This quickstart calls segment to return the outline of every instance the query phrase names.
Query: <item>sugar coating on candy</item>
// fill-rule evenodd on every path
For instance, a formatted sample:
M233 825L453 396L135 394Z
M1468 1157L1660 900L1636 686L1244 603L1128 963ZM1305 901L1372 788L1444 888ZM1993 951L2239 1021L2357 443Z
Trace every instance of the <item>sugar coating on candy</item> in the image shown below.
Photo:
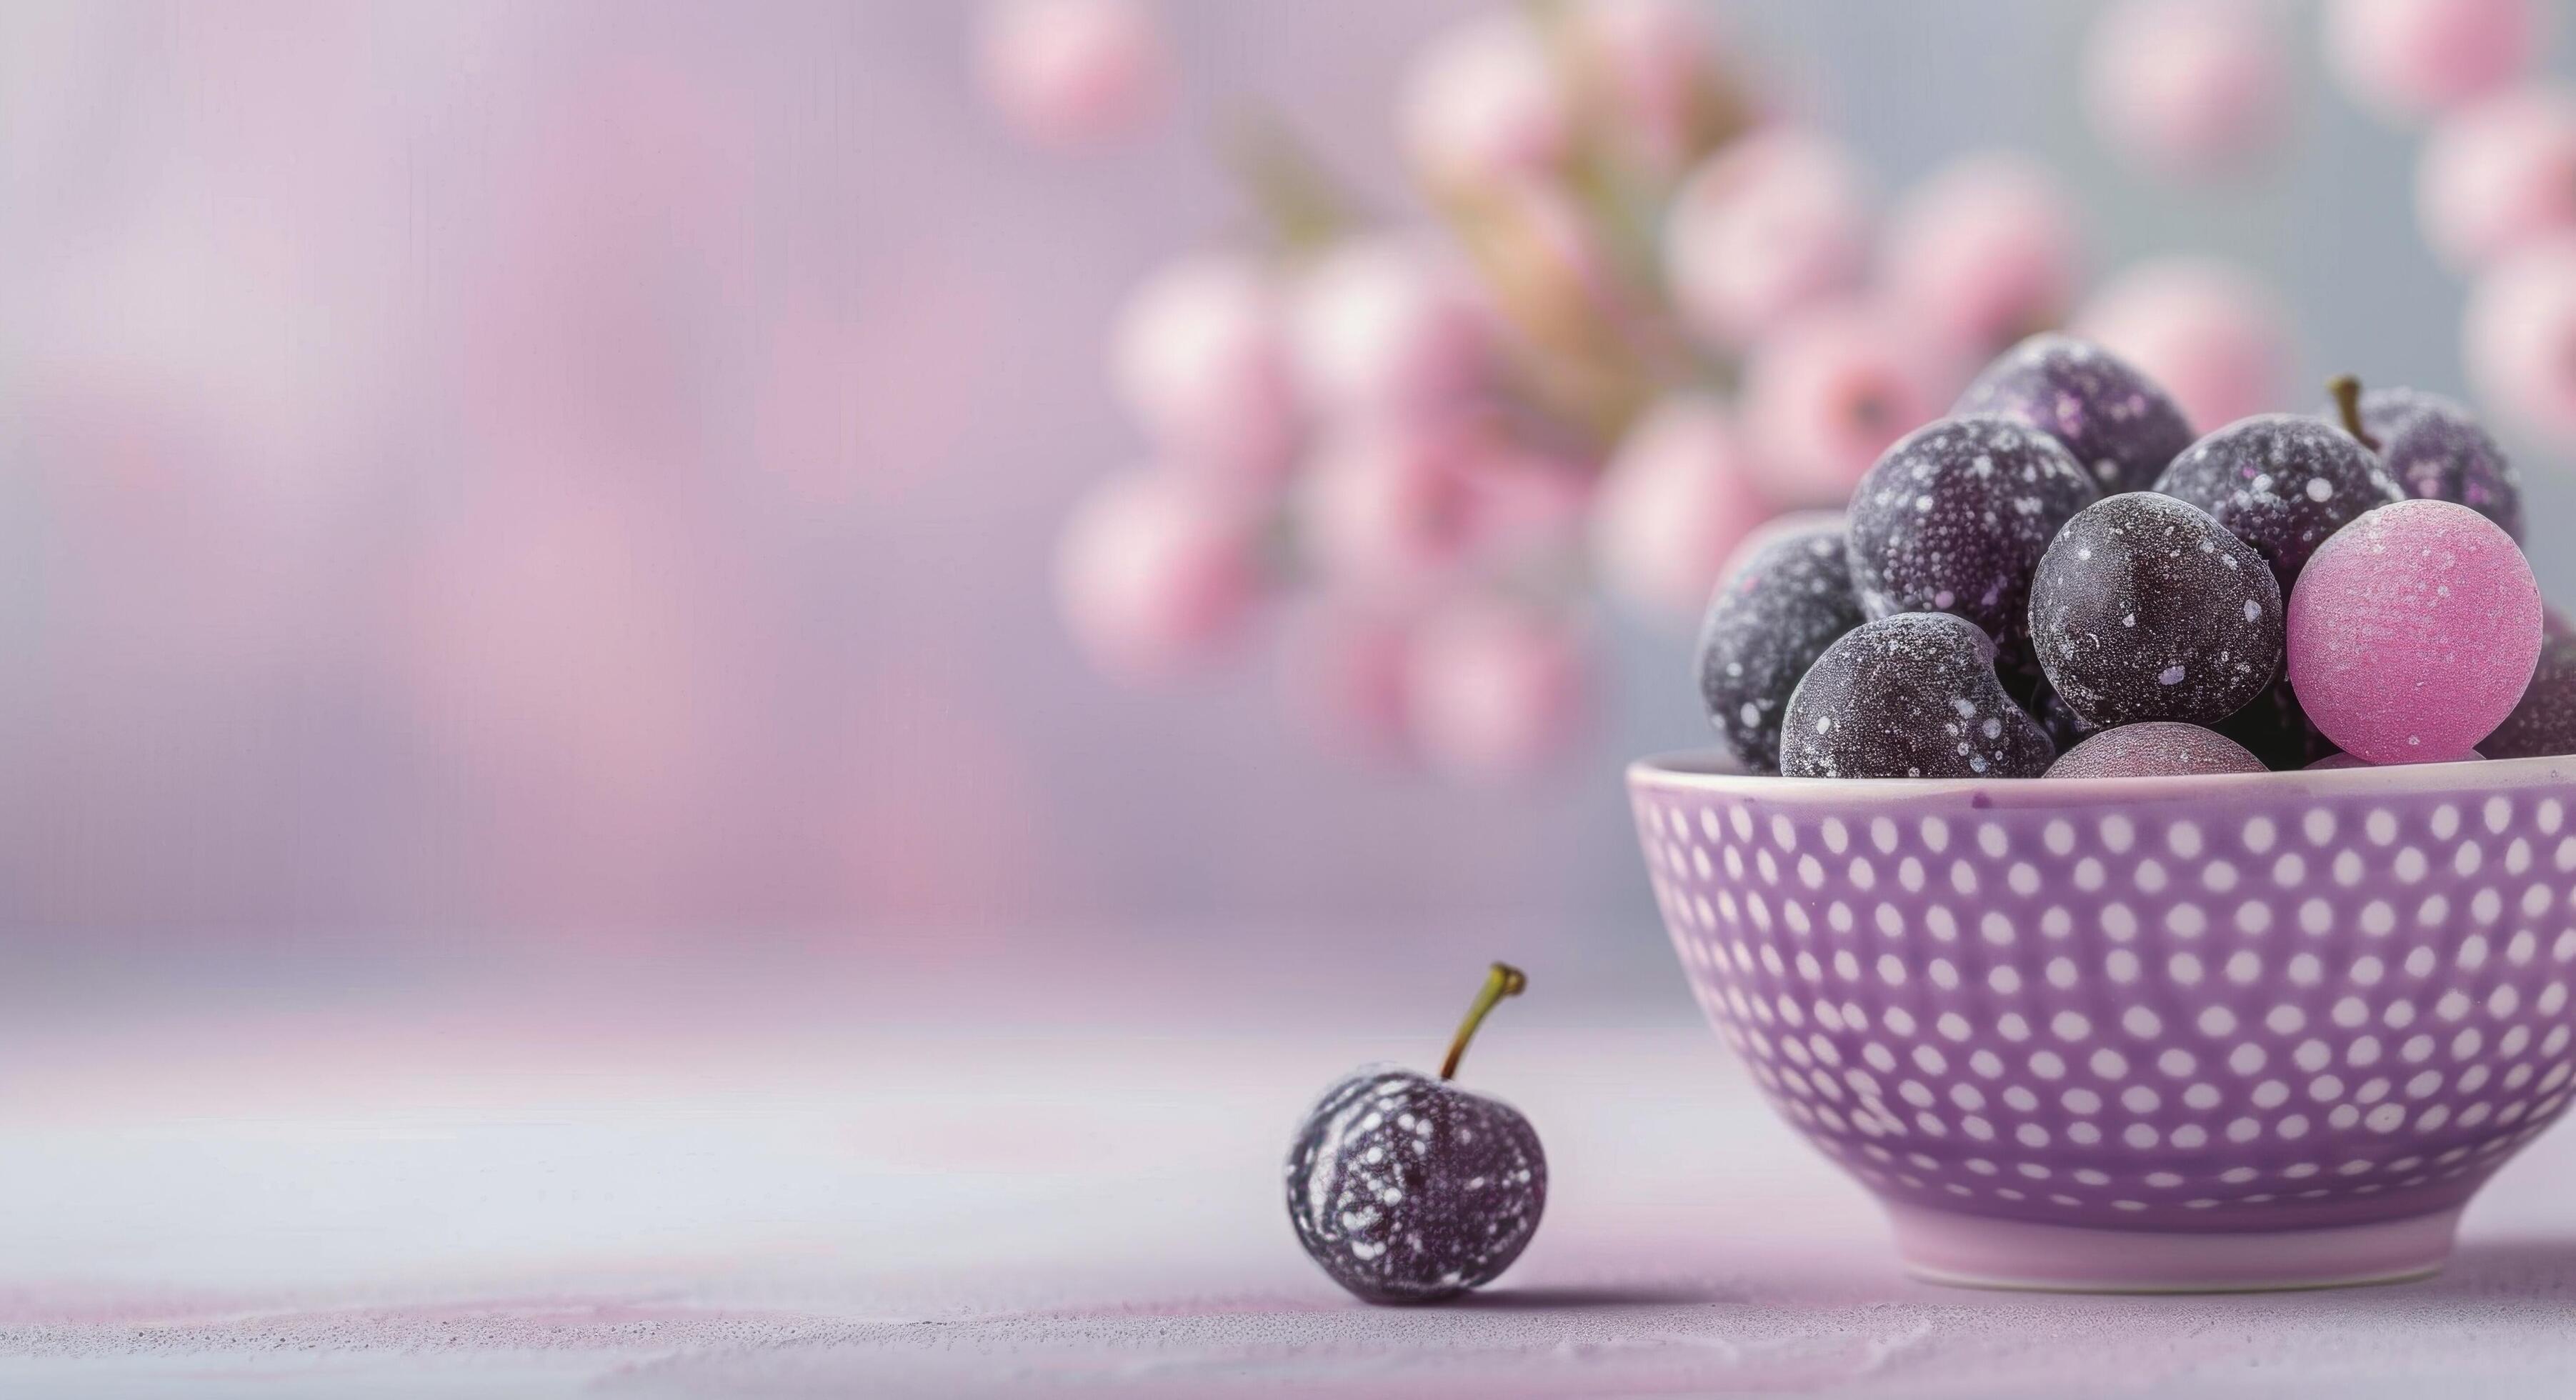
M2198 506L2269 561L2282 592L2288 595L2308 558L2337 530L2375 507L2403 499L2403 492L2370 452L2334 426L2307 415L2265 414L2237 421L2202 438L2182 453L2156 482L2154 490Z
M2057 759L2044 776L2053 778L2142 777L2264 772L2265 765L2241 745L2209 729L2195 724L2155 721L2120 726L2097 733Z
M1865 614L1875 619L1908 612L1945 612L1974 622L1999 644L2008 665L2022 667L2028 660L2028 589L2039 559L2062 524L2097 496L2091 477L2056 440L2012 417L1984 414L1935 421L1891 445L1859 483L1850 507L1849 542L1852 574Z
M2274 771L2289 771L2311 766L2318 760L2339 751L2308 718L2287 675L2285 663L2283 674L2246 706L2216 726L2218 731L2248 749Z
M2046 770L2056 750L2046 734L2006 693L1995 670L1996 647L1980 627L1948 613L1902 613L1865 624L1832 643L1801 682L1787 706L1781 737L1781 771L1792 777L1879 778L1912 777L2036 777Z
M2488 757L2505 758L2576 754L2576 636L2550 635L2544 640L2533 676L2512 713L2478 746Z
M2214 725L2251 702L2275 677L2282 657L2284 620L2279 588L2263 558L2195 506L2153 492L2129 492L2094 503L2070 519L2043 556L2031 590L2031 628L2039 661L2059 696L2082 716L2104 726L2168 719Z
M1831 642L1864 621L1851 586L1841 517L1807 515L1761 530L1741 547L1711 601L1699 636L1698 667L1701 690L1711 721L1727 750L1751 773L1778 773L1779 733L1783 710L1800 680Z
M2441 396L2401 387L2364 391L2357 404L2364 432L2377 442L2382 467L2410 498L2447 500L2466 505L2495 522L2517 541L2524 535L2519 475L2499 445L2463 405Z
M1301 1125L1286 1165L1288 1208L1302 1245L1335 1280L1364 1300L1392 1303L1435 1302L1491 1281L1517 1258L1535 1231L1545 1203L1548 1171L1539 1139L1525 1118L1509 1106L1400 1067L1374 1066L1354 1073L1331 1087Z
M2052 436L2092 474L2100 492L2146 490L2194 438L2189 424L2171 398L2131 365L2091 342L2060 334L2044 333L2023 340L1984 369L1955 404L1953 414L2000 413L2020 419Z
M2439 760L2465 755L2512 713L2532 676L2542 643L2542 605L2531 569L2509 535L2467 506L2445 501L2412 500L2374 510L2326 542L2310 560L2289 604L2289 672L2308 715L2341 749L2373 763Z

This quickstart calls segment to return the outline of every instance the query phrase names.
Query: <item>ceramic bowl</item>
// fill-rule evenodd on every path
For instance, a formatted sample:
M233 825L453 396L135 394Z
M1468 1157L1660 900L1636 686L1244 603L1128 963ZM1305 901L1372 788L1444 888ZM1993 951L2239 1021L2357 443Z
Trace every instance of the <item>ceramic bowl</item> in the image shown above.
M2576 979L2576 758L2182 778L1988 781L1840 781L1730 775L1712 753L1643 760L1627 775L1644 853L1667 927L1696 998L1784 1117L1885 1202L1907 1267L1928 1279L2001 1286L2168 1291L2310 1286L2408 1279L2440 1268L2467 1198L2566 1107L2576 1069L2569 984Z

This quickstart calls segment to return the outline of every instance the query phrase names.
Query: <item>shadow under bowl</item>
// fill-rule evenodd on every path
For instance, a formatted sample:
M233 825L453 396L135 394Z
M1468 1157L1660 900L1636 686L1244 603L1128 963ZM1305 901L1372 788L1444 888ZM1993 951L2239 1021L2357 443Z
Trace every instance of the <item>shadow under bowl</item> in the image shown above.
M1780 1113L1886 1204L1905 1266L1926 1279L1989 1286L2146 1292L2308 1287L2420 1278L2447 1258L2461 1208L2487 1176L2564 1111L2576 1069L2569 984L2576 979L2576 758L2174 778L2057 780L1821 780L1735 775L1713 751L1640 760L1627 773L1641 843L1662 915L1697 1000Z

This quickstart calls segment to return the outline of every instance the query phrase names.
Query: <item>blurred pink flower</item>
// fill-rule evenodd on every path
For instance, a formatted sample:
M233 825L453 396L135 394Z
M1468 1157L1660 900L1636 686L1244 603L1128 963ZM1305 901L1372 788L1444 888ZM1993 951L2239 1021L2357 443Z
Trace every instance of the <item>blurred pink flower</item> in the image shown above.
M1723 565L1740 540L1773 512L1755 487L1751 454L1724 403L1702 394L1676 394L1663 400L1629 430L1610 462L1602 482L1591 535L1594 565L1607 587L1662 617L1692 619L1705 607Z
M1839 141L1818 132L1775 127L1730 143L1697 168L1676 196L1664 232L1664 255L1673 296L1688 323L1716 344L1741 347L1767 334L1794 312L1856 282L1866 263L1870 204L1869 181L1861 165Z
M1565 621L1543 612L1497 600L1476 600L1434 615L1420 630L1408 669L1411 729L1416 745L1433 766L1455 777L1489 782L1524 777L1562 755L1583 730L1588 716L1587 666L1581 641Z
M1963 373L1930 336L1883 306L1858 300L1838 300L1803 312L1755 347L1747 361L1740 408L1756 454L1752 457L1764 495L1783 506L1839 506L1884 449L1904 434L1940 415L1962 384Z
M1308 737L1328 751L1370 761L1393 762L1410 756L1408 671L1412 654L1413 629L1409 620L1394 607L1344 595L1330 595L1302 609L1292 620L1284 640L1280 671L1291 718Z
M2227 0L2118 0L2095 19L2082 64L2087 99L2098 134L2118 152L2165 175L2201 178L2237 172L2271 149L2282 134L2292 79L2274 19L2263 5Z
M1157 14L1144 0L984 0L976 40L976 75L987 100L1027 139L1054 147L1094 145L1134 133L1167 105L1170 59Z
M1302 549L1327 583L1357 591L1401 595L1417 593L1453 573L1475 543L1476 504L1471 477L1486 446L1483 431L1454 422L1387 421L1347 425L1325 440L1297 483L1295 525Z
M2327 55L2334 72L2352 95L2392 118L2406 120L2437 113L2489 92L2527 72L2536 59L2547 29L2546 16L2537 0L2329 0L2325 10Z
M2071 306L2081 259L2081 238L2074 200L2050 170L2025 156L1999 151L1959 157L1906 193L1892 213L1883 237L1882 282L1894 306L1963 353L1982 358L2034 331L2057 325Z
M1467 272L1452 255L1407 236L1378 235L1341 242L1301 276L1295 286L1291 320L1296 361L1305 391L1320 411L1350 417L1445 414L1486 385L1495 352L1493 319Z
M1190 669L1235 641L1263 587L1257 520L1241 499L1222 488L1167 469L1148 469L1109 479L1090 490L1065 527L1055 564L1058 600L1073 635L1095 665L1114 676L1140 684L1166 680Z
M2531 243L2576 228L2576 98L2555 86L2519 88L2484 99L2446 116L2432 131L2419 158L2416 185L2417 215L2426 240L2454 271L2471 271Z
M1678 174L1699 134L1693 130L1718 76L1711 11L1677 0L1582 0L1564 12L1568 35L1606 101L1605 138L1620 145L1647 169L1661 175Z
M2492 266L2474 283L2463 326L2463 352L2470 382L2480 398L2514 422L2561 445L2576 442L2576 232L2525 246Z
M2237 266L2204 258L2170 257L2133 264L2094 294L2076 318L2075 331L2121 356L2170 393L2198 433L2206 433L2248 415L2284 406L2293 357L2287 313L2274 291Z
M1111 376L1125 406L1172 464L1249 480L1270 477L1287 466L1297 433L1297 400L1283 299L1268 272L1246 255L1202 254L1172 264L1154 273L1129 296L1112 333Z
M1555 60L1543 36L1519 9L1497 9L1463 21L1434 38L1416 53L1402 83L1397 122L1402 148L1416 169L1437 190L1466 191L1556 167L1570 155L1574 120Z

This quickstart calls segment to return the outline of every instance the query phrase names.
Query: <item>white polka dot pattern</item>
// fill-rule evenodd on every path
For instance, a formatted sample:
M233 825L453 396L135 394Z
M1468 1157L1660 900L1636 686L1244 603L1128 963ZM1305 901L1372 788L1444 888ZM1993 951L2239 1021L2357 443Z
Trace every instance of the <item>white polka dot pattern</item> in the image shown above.
M2576 831L2568 783L2534 783L2513 791L2310 791L2258 783L2197 789L2191 800L2103 806L1964 791L1836 803L1815 784L1668 774L1642 766L1631 778L1639 830L1665 920L1698 1000L1778 1108L1828 1153L1882 1195L1925 1207L2076 1225L2227 1231L2388 1220L2452 1206L2565 1108L2576 1069L2569 1002L2576 975Z

